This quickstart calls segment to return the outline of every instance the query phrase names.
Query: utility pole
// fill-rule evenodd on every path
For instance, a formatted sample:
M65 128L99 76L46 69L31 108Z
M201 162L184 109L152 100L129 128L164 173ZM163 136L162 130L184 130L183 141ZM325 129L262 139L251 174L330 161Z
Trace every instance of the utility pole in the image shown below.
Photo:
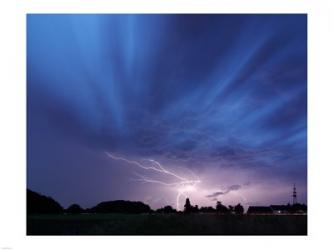
M294 206L297 202L297 193L295 184L294 183L292 198L292 203Z

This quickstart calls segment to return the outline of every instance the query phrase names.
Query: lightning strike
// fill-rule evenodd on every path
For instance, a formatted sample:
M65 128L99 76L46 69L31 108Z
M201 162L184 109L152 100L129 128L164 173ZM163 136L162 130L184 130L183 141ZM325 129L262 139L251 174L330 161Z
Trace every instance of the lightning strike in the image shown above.
M159 173L163 175L168 175L172 177L178 181L174 182L166 182L141 175L135 174L140 178L136 181L141 181L145 183L152 183L170 187L174 188L177 192L176 201L176 206L177 210L180 210L180 198L185 196L186 192L192 192L196 190L196 185L202 181L192 172L188 169L195 178L194 179L181 176L165 168L162 164L155 160L151 159L145 160L151 163L150 167L143 164L137 161L130 160L123 157L116 156L108 152L104 152L108 157L114 160L119 160L148 171L153 171Z

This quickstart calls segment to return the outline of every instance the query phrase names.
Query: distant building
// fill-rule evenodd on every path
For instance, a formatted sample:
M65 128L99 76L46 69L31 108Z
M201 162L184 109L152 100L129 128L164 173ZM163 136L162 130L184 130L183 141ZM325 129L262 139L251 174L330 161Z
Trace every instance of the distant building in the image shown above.
M273 214L273 211L271 207L267 206L250 206L247 211L247 214Z
M272 205L270 206L273 211L274 214L289 214L290 212L291 206L289 205L290 206L286 205Z
M303 214L307 214L307 205L305 204L301 204L297 202L297 193L296 186L294 183L293 187L292 192L291 198L292 196L292 204L282 205L259 206L250 206L248 209L247 214L271 214L278 215Z

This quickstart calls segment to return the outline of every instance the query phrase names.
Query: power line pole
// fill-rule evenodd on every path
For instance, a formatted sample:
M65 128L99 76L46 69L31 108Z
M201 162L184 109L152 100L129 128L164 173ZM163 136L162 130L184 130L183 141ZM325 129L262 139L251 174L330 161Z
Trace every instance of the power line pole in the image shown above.
M297 203L297 193L295 184L294 184L292 197L292 201L293 205Z

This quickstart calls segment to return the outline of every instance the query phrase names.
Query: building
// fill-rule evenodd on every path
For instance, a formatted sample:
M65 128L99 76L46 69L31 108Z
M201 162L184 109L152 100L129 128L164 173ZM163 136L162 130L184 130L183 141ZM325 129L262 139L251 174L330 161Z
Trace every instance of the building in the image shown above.
M273 214L273 211L271 207L269 206L250 206L247 211L247 214Z
M289 205L290 206L286 205L272 205L270 206L273 211L274 214L289 214L291 209L291 206Z

